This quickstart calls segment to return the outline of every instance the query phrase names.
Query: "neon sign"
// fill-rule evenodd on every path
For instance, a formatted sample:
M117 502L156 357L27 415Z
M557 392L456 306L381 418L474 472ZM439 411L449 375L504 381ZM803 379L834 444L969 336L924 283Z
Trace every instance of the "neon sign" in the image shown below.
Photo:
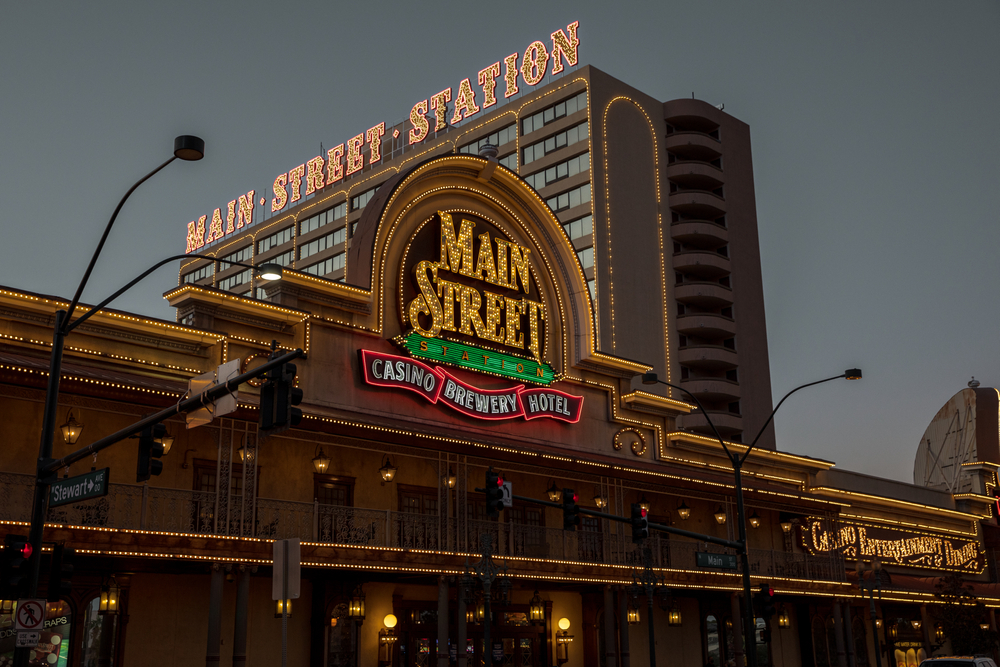
M578 33L579 21L551 33L551 51L542 41L533 41L525 51L518 67L519 53L515 53L479 71L477 81L482 93L482 103L477 105L476 92L468 77L462 80L454 97L454 112L449 123L455 124L497 104L497 85L503 62L504 99L519 93L518 80L532 87L542 82L551 60L551 75L560 74L566 65L577 66L579 42ZM273 184L270 211L274 213L323 188L337 183L369 166L379 163L382 158L382 147L387 127L384 120L344 142L276 177ZM210 222L205 214L187 225L186 253L191 253L253 223L255 190L250 190L227 204L224 219L221 207L214 210ZM432 134L428 114L434 112L434 133L446 128L449 103L453 101L453 88L449 87L413 105L403 130L409 145L419 144ZM396 128L390 136L396 140L402 132Z
M977 540L961 540L930 533L905 531L881 526L840 522L842 526L834 531L824 519L810 518L802 529L803 546L811 553L816 554L839 550L849 560L878 560L883 563L905 566L979 573L984 567L982 548Z
M478 388L456 377L440 366L434 368L415 359L359 349L363 379L369 385L412 391L433 404L441 404L473 418L489 420L550 418L570 423L578 423L582 413L583 397L548 388L525 389L523 384L511 388L498 390Z

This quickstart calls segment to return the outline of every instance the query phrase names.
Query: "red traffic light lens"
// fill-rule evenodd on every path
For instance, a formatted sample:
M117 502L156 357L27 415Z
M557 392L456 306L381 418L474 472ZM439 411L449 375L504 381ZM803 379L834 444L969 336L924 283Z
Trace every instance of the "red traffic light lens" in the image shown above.
M578 494L574 493L572 497L572 499L574 503L578 501Z
M497 480L497 486L499 487L503 486L504 482L504 481L502 477L498 477Z
M30 558L31 554L33 553L33 549L31 543L24 543L20 551L24 558Z
M647 516L647 510L643 508L641 509L640 510L640 516L644 518L645 517Z

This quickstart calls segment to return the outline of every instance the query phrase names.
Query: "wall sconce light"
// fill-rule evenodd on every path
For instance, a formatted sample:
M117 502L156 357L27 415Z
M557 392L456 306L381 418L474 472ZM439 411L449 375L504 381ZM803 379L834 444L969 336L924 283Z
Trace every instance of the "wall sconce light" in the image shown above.
M283 600L279 600L275 601L275 612L274 617L280 619L283 615L283 611L287 609L287 617L291 617L292 613L292 599Z
M545 616L545 608L544 601L540 598L537 589L529 602L529 619L532 624L544 624Z
M383 459L383 465L378 469L383 480L382 485L393 480L397 472L398 468L392 465L387 453Z
M471 624L475 622L475 610L472 608L468 608L466 612L466 623Z
M786 608L783 607L778 616L778 624L780 628L786 628L790 627L790 617Z
M690 517L691 509L682 501L680 505L677 508L677 514L682 520L686 520Z
M352 594L348 607L348 618L356 621L360 623L365 620L365 596L361 586L359 585Z
M594 505L599 509L604 509L608 504L608 500L604 497L598 492L593 498Z
M423 612L418 609L412 609L410 612L410 618L411 624L416 625L423 625Z
M668 625L673 626L682 626L682 615L675 599L673 607L669 610L668 615Z
M722 525L726 524L727 516L724 509L720 504L717 509L714 515L715 519L718 524Z
M981 623L980 626L981 630L987 631L990 627L989 623ZM942 634L943 636L943 632L942 630Z
M639 503L640 507L648 514L651 508L651 504L648 501L643 494Z
M115 615L119 613L120 595L120 589L113 574L106 583L101 588L99 607L98 611L99 615Z
M325 474L329 468L331 461L330 457L326 456L321 445L317 449L316 456L312 459L312 463L317 473L321 474Z
M914 630L918 630L922 627L922 622L919 620L913 620L912 619L911 624Z
M237 450L241 462L253 461L254 454L254 450L246 446L245 442L242 442L240 446Z
M457 477L450 468L445 478L445 483L448 489L453 489L457 486Z
M791 531L793 524L789 521L782 521L780 524L782 531L787 534Z
M629 625L637 625L641 622L639 611L635 606L630 603L627 608L627 621Z
M733 624L732 619L726 619L726 627L727 631L731 633L732 632Z
M485 616L485 606L484 601L480 599L477 603L475 609L475 622L479 624L483 623Z
M887 628L888 634L890 638L895 639L898 634L898 625L894 623Z
M570 626L570 621L566 618L562 618L557 622L560 629L556 634L557 652L557 663L562 664L568 662L568 651L569 645L573 640L573 636L567 633Z
M64 440L67 445L75 445L84 427L84 426L75 420L72 409L70 409L67 417L67 421L60 427Z
M393 647L398 639L394 631L398 619L393 614L389 614L384 617L383 622L385 627L379 631L379 661L380 665L386 665L391 664Z
M748 521L753 528L756 529L760 527L761 523L761 518L755 510L754 510L748 518Z
M338 623L338 619L335 615L330 618L330 625L331 629L336 627Z
M945 639L945 635L942 624L935 624L935 638L938 643L943 643Z
M555 484L554 480L549 480L552 482L546 492L548 498L550 502L560 502L562 496L562 492Z
M883 622L881 618L877 617L876 617L875 621L877 629L881 629L882 628Z

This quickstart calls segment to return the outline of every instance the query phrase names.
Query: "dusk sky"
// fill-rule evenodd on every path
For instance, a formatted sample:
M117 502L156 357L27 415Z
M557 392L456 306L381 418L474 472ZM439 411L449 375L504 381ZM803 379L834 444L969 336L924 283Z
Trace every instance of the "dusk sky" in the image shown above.
M774 401L795 386L861 366L862 382L839 381L806 390L788 400L776 417L778 449L829 459L844 468L911 482L917 442L935 412L974 375L985 386L1000 386L1000 261L1000 121L1000 4L993 2L780 2L708 1L619 2L221 3L7 3L0 32L2 146L0 168L4 242L0 246L0 285L70 298L116 204L131 184L170 156L175 135L196 134L207 141L205 160L172 164L136 191L120 215L83 300L96 303L165 256L184 252L186 224L252 189L263 192L276 176L383 120L397 122L418 102L578 19L581 60L663 101L693 95L750 124ZM177 284L177 266L161 269L112 306L173 321L162 293Z

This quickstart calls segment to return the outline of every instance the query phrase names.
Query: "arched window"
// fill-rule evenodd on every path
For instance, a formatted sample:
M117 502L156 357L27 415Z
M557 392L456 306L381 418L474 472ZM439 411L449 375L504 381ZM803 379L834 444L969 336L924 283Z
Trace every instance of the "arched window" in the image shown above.
M99 614L100 596L96 596L84 606L84 616L82 650L80 663L81 667L94 667L106 665L113 667L114 663L117 629L118 614Z
M714 615L708 615L706 618L706 629L705 634L707 645L707 665L713 665L716 667L722 667L721 653L720 630L718 621Z
M328 634L327 667L352 667L356 664L355 657L357 649L357 627L355 621L348 618L348 610L346 602L335 606L331 613L327 624Z
M852 622L852 631L854 643L854 648L857 667L868 667L869 663L868 654L868 647L866 635L866 626L862 618L860 613L854 615Z
M814 615L812 621L812 634L814 658L816 667L830 667L831 663L827 640L827 636L825 619L819 615Z

